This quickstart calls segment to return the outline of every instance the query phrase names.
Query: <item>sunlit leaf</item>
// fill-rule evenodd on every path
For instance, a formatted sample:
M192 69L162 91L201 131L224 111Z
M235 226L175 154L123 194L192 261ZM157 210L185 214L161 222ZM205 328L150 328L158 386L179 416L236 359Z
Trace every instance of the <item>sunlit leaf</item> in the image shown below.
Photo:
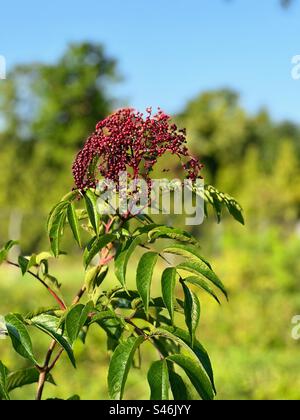
M151 391L151 395L150 399L158 401L161 400L169 400L169 390L170 386L169 379L168 369L166 360L161 360L153 363L150 368L148 374L148 381Z
M122 400L127 379L130 368L132 365L135 352L145 339L142 335L138 337L132 337L127 340L120 343L114 352L111 360L109 369L108 378L109 395L112 400Z

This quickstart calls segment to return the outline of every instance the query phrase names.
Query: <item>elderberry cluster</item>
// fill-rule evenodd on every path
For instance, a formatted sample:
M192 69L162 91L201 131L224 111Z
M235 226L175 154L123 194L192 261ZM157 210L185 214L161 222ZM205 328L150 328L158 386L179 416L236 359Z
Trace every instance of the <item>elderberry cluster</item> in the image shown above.
M98 123L95 131L87 140L83 148L78 154L73 165L73 173L76 187L81 190L91 187L95 187L100 176L118 183L119 172L127 172L129 177L133 179L140 177L144 178L147 182L150 181L150 173L160 157L168 152L178 156L186 173L187 178L194 180L199 177L202 166L198 160L190 156L186 143L186 130L178 130L177 125L170 123L170 117L160 110L152 116L152 109L148 107L146 116L131 109L121 109Z

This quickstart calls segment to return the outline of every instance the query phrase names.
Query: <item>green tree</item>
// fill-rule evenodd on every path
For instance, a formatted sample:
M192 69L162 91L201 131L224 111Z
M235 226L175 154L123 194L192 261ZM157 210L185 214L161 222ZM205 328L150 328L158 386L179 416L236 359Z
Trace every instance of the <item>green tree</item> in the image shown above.
M41 236L42 228L42 217L51 202L61 195L66 184L72 187L70 172L72 157L97 121L107 115L113 106L113 102L109 89L110 84L118 80L116 72L116 61L107 56L102 45L87 43L71 45L57 62L53 64L34 63L18 66L11 71L5 83L0 85L0 108L2 123L2 131L0 135L0 148L5 164L1 165L0 178L7 180L0 192L0 200L2 211L6 208L6 213L15 207L22 210L25 218L29 217L31 221L30 225L31 239L25 247L32 247ZM24 223L24 237L26 237L26 227L28 223Z

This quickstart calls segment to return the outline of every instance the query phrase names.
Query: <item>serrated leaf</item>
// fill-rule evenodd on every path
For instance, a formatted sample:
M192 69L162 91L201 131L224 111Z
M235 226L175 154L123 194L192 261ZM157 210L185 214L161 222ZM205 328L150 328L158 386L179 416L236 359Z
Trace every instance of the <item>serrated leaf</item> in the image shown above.
M65 325L67 336L68 334L69 341L71 345L74 343L78 336L80 331L84 325L88 317L89 313L93 310L94 306L92 302L90 302L85 305L81 304L75 305L67 314L65 321Z
M97 198L95 194L90 190L87 190L84 196L87 211L90 222L93 228L96 235L98 236L99 232L99 216L97 210Z
M205 185L204 192L204 196L205 204L208 204L212 206L216 214L219 223L221 219L222 207L226 206L230 214L239 222L244 225L245 223L243 214L243 210L239 203L233 198L229 195L219 191L214 187L210 185Z
M138 347L142 344L145 339L142 335L138 337L132 337L125 341L120 343L115 350L112 357L109 368L108 377L108 385L110 398L113 400L122 400L127 379L129 371L133 361L134 355Z
M143 302L146 315L148 315L150 296L151 286L154 269L158 258L158 254L154 252L146 252L141 258L138 265L137 270L136 281L137 289L141 298Z
M96 255L110 243L116 240L116 235L112 234L105 234L99 237L94 237L90 243L88 245L85 250L84 255L84 262L86 269L88 266Z
M189 331L190 335L191 342L191 346L193 347L195 338L195 334L200 320L200 311L201 313L200 303L198 297L187 287L182 280L182 285L185 297L184 301L184 305L185 321Z
M164 226L159 226L150 231L148 234L150 240L153 241L161 237L164 238L168 238L177 240L182 242L193 243L197 243L196 239L190 234L187 232L181 229Z
M170 385L174 400L177 401L185 401L190 400L188 390L188 388L182 377L171 369L169 371L169 377Z
M10 400L8 392L7 384L8 370L4 364L0 361L0 400Z
M211 362L208 354L206 350L200 342L196 338L193 345L192 350L200 362L211 381L213 388L216 394L213 370ZM177 327L171 327L165 326L165 329L169 332L174 336L179 338L180 340L188 345L190 344L190 337L189 333Z
M76 363L72 349L70 344L66 338L62 335L62 331L59 327L59 319L51 315L43 314L41 316L35 317L31 319L31 324L51 337L65 350L73 366L76 367Z
M189 283L195 285L199 287L205 291L209 294L220 304L220 301L217 295L216 294L202 278L192 276L184 279L185 283Z
M210 202L215 212L218 223L220 223L222 214L222 200L219 199L217 192L217 190L213 190L211 189L210 191L206 190L205 192L205 196L209 198L209 202Z
M37 316L42 314L56 311L60 309L58 306L52 306L48 307L41 307L26 314L25 318L29 320Z
M173 254L187 258L191 261L199 262L199 259L203 262L212 270L212 268L209 262L201 255L199 247L196 246L192 244L185 244L175 243L163 250L163 253L168 253Z
M213 369L207 352L200 342L195 339L193 348L191 346L191 342L189 333L179 328L175 327L164 326L164 328L157 328L151 332L151 337L162 338L169 340L175 343L188 353L191 358L196 360L199 365L201 370L204 369L207 376L211 382L213 390L216 392L214 381Z
M89 322L89 325L108 319L116 319L116 315L113 311L109 310L105 310L107 311L98 312L95 314Z
M138 214L136 217L137 219L141 221L149 224L153 224L154 222L153 220L149 215L145 214Z
M168 369L166 360L161 360L153 363L150 368L148 374L148 381L151 391L151 395L150 399L158 401L161 400L169 400L169 386L170 388Z
M189 344L191 343L187 343L179 337L174 334L168 329L166 327L164 328L157 328L151 332L151 336L164 338L165 339L173 341L175 343L180 346L188 352L194 355L194 353Z
M74 190L65 195L58 203L53 206L50 212L48 217L46 226L48 231L50 230L50 226L52 222L52 218L55 212L65 203L69 203L73 201L77 198L79 193L78 190Z
M24 369L10 373L9 374L7 380L7 387L9 393L15 389L20 388L27 385L33 384L38 382L39 378L39 373L36 368L27 368L29 369ZM52 384L55 385L52 375L48 374L46 380L47 382Z
M162 295L165 305L168 310L172 323L174 322L174 309L176 302L175 294L176 278L177 273L175 268L168 268L163 272L161 281L162 285Z
M67 210L67 215L68 221L72 231L74 238L80 247L81 247L81 243L80 228L79 223L76 212L75 207L73 203L69 203Z
M69 205L69 201L63 201L58 204L52 211L51 215L49 218L47 228L53 254L57 258L60 253L60 242L63 230L64 225L66 221L67 215L67 210Z
M205 373L202 369L200 365L191 358L180 354L172 355L166 359L176 364L183 369L189 378L191 382L197 391L200 397L204 400L214 400L214 393L209 379Z
M5 316L6 327L9 337L11 338L12 344L16 352L23 357L29 360L35 364L37 364L33 354L33 349L31 340L29 334L23 321L19 317L14 314L9 314Z
M161 227L165 225L163 225L154 223L150 223L152 224L145 225L141 227L136 228L133 233L134 238L135 237L145 234L147 234L152 231L156 228L160 228Z
M212 282L217 288L221 290L227 299L228 299L228 295L224 285L223 284L216 274L208 267L206 263L199 259L198 262L194 261L187 261L178 265L177 268L178 269L202 276Z
M143 240L141 236L137 236L139 237L129 239L126 243L125 248L116 256L115 261L115 274L122 286L125 286L126 280L126 275L128 263L131 256L135 250L137 246L141 244Z
M230 213L234 218L236 220L243 225L245 225L245 220L243 215L243 211L241 207L236 201L232 199L228 199L226 202L226 205Z

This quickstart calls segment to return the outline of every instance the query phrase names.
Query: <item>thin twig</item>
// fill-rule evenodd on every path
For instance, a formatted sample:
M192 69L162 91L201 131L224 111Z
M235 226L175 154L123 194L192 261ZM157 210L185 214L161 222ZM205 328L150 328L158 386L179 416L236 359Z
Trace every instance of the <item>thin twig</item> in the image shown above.
M57 355L50 366L49 367L49 372L53 370L56 364L60 358L62 354L65 351L63 350L65 349L61 348Z
M160 359L162 360L165 358L156 344L155 341L152 340L150 336L138 327L136 325L131 319L132 318L125 318L125 322L134 327L135 331L139 336L142 336L146 339L144 340L149 340L158 352Z
M37 402L38 401L42 399L42 396L46 380L48 375L50 371L48 366L52 355L54 350L56 346L56 341L52 340L46 355L44 365L40 372L36 397Z
M53 361L51 365L49 365L52 356L55 348L56 346L56 342L54 339L51 343L46 355L45 362L43 368L40 370L39 368L40 373L39 378L37 392L36 396L36 400L41 400L46 380L47 380L47 375L53 370L65 349L61 349ZM73 300L72 304L75 305L74 304L78 303L84 294L86 290L86 286L83 286L79 291Z
M29 274L39 281L48 291L54 298L59 305L62 310L66 310L66 306L63 300L49 287L45 281L40 278L37 274L29 270L29 271L26 272ZM7 260L6 262L10 265L15 267L20 268L19 264L12 262Z

